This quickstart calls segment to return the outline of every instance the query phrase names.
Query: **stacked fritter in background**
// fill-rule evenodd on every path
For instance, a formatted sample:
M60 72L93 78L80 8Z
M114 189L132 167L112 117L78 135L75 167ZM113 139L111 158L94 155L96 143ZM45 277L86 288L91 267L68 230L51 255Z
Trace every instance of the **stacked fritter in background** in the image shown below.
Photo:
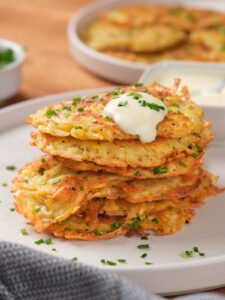
M82 32L81 37L88 46L94 49L115 57L132 61L144 63L153 63L162 60L180 60L203 61L225 61L225 14L211 10L195 9L180 6L174 7L158 5L149 5L132 5L106 12L102 12L99 16L97 20L92 23Z
M171 234L180 230L185 223L189 223L194 215L194 209L204 202L205 196L218 194L219 189L213 185L217 179L202 169L202 158L208 143L212 140L213 135L210 131L210 122L202 120L202 110L192 102L184 99L187 95L184 89L184 95L176 95L176 86L173 90L154 84L146 87L137 85L83 98L77 98L59 103L39 110L36 114L30 116L27 121L38 129L38 133L32 133L32 144L48 154L26 165L14 180L15 204L17 211L25 216L38 232L48 231L59 237L83 239L90 240L108 238L121 234L130 234L136 232L142 235L146 234L145 230L151 230L158 234ZM128 91L148 93L162 100L168 108L168 113L163 121L158 124L156 140L150 143L144 144L137 137L126 134L110 119L104 115L104 108L111 99Z

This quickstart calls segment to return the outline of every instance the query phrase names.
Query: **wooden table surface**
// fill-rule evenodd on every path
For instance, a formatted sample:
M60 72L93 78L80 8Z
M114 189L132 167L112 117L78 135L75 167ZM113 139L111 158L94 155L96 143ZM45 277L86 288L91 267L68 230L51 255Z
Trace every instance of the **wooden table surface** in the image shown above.
M0 0L0 38L3 38L15 41L27 48L27 57L22 69L22 83L18 94L11 99L6 101L2 106L29 99L55 93L88 88L95 88L113 85L113 84L90 73L78 65L69 54L67 42L67 35L66 33L68 21L78 9L95 0L16 0ZM225 294L225 288L214 291Z

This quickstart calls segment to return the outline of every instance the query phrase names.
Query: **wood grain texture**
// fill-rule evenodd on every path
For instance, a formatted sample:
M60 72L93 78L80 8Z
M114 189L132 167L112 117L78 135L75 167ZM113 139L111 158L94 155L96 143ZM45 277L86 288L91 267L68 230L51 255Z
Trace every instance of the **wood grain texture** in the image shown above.
M15 41L23 45L27 48L27 58L23 66L22 76L23 75L21 87L19 93L11 99L6 101L3 105L6 105L36 97L43 96L49 94L88 88L95 88L112 85L112 83L103 80L90 73L81 67L73 60L68 51L66 29L69 20L78 9L87 4L95 1L85 0L11 0L0 0L0 37ZM214 292L225 294L225 288L214 290Z
M88 88L95 88L112 85L114 84L103 80L85 70L71 57L68 49L67 34L66 32L68 23L73 14L84 5L94 1L82 0L68 0L64 1L60 0L19 0L15 2L15 0L2 0L0 3L0 37L17 42L27 48L27 57L22 69L22 81L19 93L11 99L2 104L5 105L24 100L49 94L81 89Z

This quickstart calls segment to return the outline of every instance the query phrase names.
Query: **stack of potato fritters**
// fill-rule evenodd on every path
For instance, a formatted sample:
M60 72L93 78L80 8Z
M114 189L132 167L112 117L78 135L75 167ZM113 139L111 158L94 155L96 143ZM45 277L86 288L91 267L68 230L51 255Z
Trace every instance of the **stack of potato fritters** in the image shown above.
M176 95L176 88L171 89L155 84L145 87L136 85L90 96L69 100L41 109L35 114L30 116L27 122L37 128L38 132L32 134L32 144L48 154L28 164L22 169L14 180L15 204L17 211L29 219L37 232L48 231L59 237L74 239L94 240L112 237L121 234L129 235L136 232L144 236L150 230L158 234L171 234L180 230L185 222L189 223L194 215L194 209L204 202L205 196L216 195L220 190L214 186L216 178L202 169L203 156L208 143L214 138L210 130L210 122L202 120L202 110L189 100L187 92L180 95ZM163 121L158 124L156 140L152 142L144 144L135 136L126 134L113 121L104 115L104 108L111 99L129 91L148 93L162 100L168 108L168 113Z
M84 41L89 47L115 57L141 63L152 63L163 60L180 60L203 61L214 61L225 62L225 14L211 10L201 9L194 9L180 6L152 5L144 4L142 5L132 5L123 7L110 11L101 13L98 18L85 29L81 36Z

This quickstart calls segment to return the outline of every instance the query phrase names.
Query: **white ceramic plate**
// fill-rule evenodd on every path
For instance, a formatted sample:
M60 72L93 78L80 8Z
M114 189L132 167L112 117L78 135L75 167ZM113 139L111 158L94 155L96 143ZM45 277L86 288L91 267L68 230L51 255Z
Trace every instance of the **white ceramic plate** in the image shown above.
M212 9L221 11L225 11L225 1L221 0L163 0L111 0L103 1L103 0L86 6L74 15L69 23L67 32L68 32L69 47L72 55L80 64L90 71L106 79L123 84L128 84L136 82L144 71L149 65L140 63L131 62L106 55L92 49L85 45L78 35L89 24L96 19L100 11L106 11L114 9L118 7L136 3L136 4L147 3L158 4L160 3L169 5L170 4L180 5L190 7L199 7Z
M86 90L43 97L11 106L0 110L0 229L0 240L16 242L40 251L70 259L76 256L80 262L115 272L124 276L148 290L159 294L177 294L219 287L225 284L225 220L224 216L225 208L224 194L214 198L210 198L206 201L206 205L199 209L197 215L193 220L192 224L184 226L183 230L172 236L151 236L148 241L141 241L140 237L125 238L121 237L95 242L78 241L58 239L46 234L36 234L32 227L26 224L25 218L16 212L9 211L13 204L13 198L10 192L11 181L17 172L5 170L7 165L15 165L18 169L26 163L38 157L41 153L38 149L29 146L31 127L25 124L25 118L31 113L42 107L70 97L80 96L88 93L95 94L97 90ZM213 144L206 154L206 168L220 176L219 185L225 184L225 145L219 145ZM196 245L201 251L207 254L204 258L197 255L193 258L183 259L178 254L184 250L190 250ZM119 263L115 266L103 266L99 261L104 258L113 261L123 258L127 260L126 264ZM52 245L43 244L39 245L33 244L36 240L48 238L52 238ZM150 249L146 251L137 249L137 245L146 243L150 243ZM29 235L23 236L19 230L25 227ZM149 254L145 260L139 257L145 252ZM1 182L8 182L8 187L2 187ZM155 263L152 265L145 265L146 261ZM56 247L57 251L53 253L52 249Z

